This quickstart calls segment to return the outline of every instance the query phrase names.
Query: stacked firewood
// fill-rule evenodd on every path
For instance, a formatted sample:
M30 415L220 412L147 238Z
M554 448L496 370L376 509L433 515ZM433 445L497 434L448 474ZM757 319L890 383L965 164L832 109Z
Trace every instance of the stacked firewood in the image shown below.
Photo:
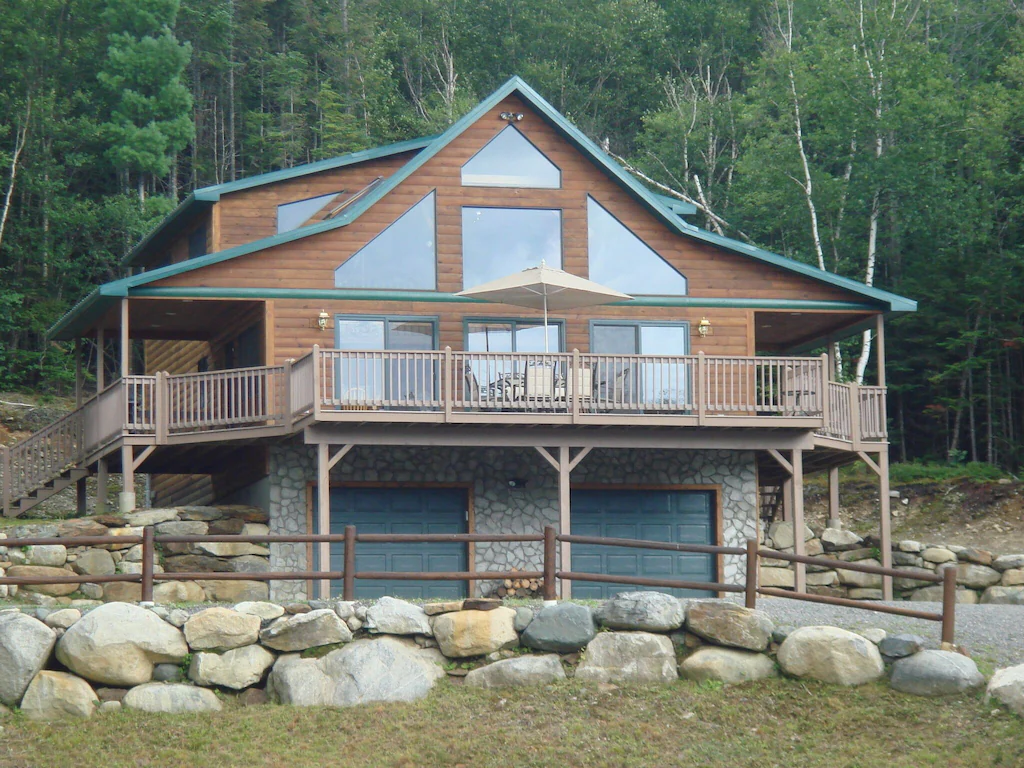
M501 586L499 586L496 592L497 596L502 597L540 597L543 589L543 579L539 578L510 578L504 580ZM511 572L517 572L519 569L512 568Z

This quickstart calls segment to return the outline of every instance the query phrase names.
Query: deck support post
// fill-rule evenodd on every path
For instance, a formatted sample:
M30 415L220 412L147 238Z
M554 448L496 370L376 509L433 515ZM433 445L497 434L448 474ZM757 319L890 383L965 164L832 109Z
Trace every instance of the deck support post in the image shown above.
M322 535L330 532L330 485L329 481L330 463L330 446L325 443L319 443L317 448L317 533ZM318 562L317 571L330 571L330 542L317 542ZM318 593L319 599L330 599L330 579L320 579Z
M782 485L783 521L788 522L793 522L793 510L794 502L793 485L792 476L784 480Z
M123 488L119 498L119 510L122 515L131 512L136 508L136 499L134 477L134 447L129 444L124 444L121 449Z
M87 513L87 485L86 478L84 477L77 480L76 485L76 511L79 516L85 516Z
M882 565L886 568L892 568L891 515L891 508L888 447L878 453L879 480L880 484L880 524ZM883 579L883 599L889 601L893 600L893 577L884 574Z
M567 445L559 446L559 508L560 530L563 534L571 534L570 489L570 462L569 449ZM561 542L561 570L571 570L571 544L567 542ZM571 582L564 579L561 583L561 599L571 599Z
M839 467L831 467L828 472L829 510L828 514L827 527L833 529L837 529L842 528L839 511Z
M806 552L804 537L804 499L803 466L803 449L793 449L791 462L793 469L791 481L793 506L794 553L799 556L804 556ZM802 563L794 563L795 579L795 592L800 593L806 593L806 565Z
M105 457L98 459L96 472L97 482L97 488L95 508L95 514L99 515L106 514L109 476L108 459Z
M105 387L105 348L104 329L101 327L97 329L96 354L96 390L97 394L103 391Z

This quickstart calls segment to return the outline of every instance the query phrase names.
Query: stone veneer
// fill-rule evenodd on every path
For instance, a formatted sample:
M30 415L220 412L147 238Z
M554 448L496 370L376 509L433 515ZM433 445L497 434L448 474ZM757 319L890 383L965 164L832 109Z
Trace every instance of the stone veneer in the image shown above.
M394 483L461 483L472 484L476 533L541 533L545 524L558 524L557 476L533 449L390 447L356 446L332 472L332 482L348 481ZM572 477L574 483L722 485L723 492L723 545L743 546L746 539L757 536L755 458L752 452L724 450L689 451L596 449L579 464ZM308 484L316 480L315 447L292 444L272 447L270 455L270 526L273 533L302 533L306 528ZM540 570L542 559L541 543L476 544L475 567L480 570L503 569ZM306 545L271 544L271 569L276 570L306 570ZM742 556L727 556L724 560L724 582L741 583L746 570ZM302 582L275 583L271 591L276 600L305 597ZM526 479L524 489L509 489L509 478Z

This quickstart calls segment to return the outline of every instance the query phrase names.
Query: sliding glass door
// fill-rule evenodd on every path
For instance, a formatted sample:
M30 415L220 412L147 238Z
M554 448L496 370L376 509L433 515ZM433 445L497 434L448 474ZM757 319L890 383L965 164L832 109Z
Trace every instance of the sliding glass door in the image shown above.
M624 356L619 359L601 360L596 367L595 376L599 400L613 405L634 406L639 410L672 411L686 410L689 402L690 382L689 366L684 360L664 359L686 356L689 352L689 324L684 322L672 323L594 321L591 330L591 348L594 353ZM636 355L653 356L652 360L636 359Z
M427 351L436 349L437 323L434 319L410 318L339 316L336 320L336 349L355 353L341 357L336 374L336 396L343 401L362 402L430 400L436 396L437 376L436 361L423 356L411 356L370 354L385 351Z

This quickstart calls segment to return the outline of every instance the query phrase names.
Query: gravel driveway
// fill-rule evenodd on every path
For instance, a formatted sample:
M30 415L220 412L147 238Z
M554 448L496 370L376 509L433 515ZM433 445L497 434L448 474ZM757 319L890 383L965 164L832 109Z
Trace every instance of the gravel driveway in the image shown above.
M991 663L998 668L1024 663L1024 606L1000 605L973 605L957 604L956 609L956 643L967 648L976 660ZM929 647L938 647L940 640L940 623L878 612L784 599L760 598L756 606L771 616L776 625L808 626L813 625L829 625L855 630L880 627L889 633L908 632L922 636L929 641ZM886 604L933 612L941 612L941 604L925 602L897 602Z

